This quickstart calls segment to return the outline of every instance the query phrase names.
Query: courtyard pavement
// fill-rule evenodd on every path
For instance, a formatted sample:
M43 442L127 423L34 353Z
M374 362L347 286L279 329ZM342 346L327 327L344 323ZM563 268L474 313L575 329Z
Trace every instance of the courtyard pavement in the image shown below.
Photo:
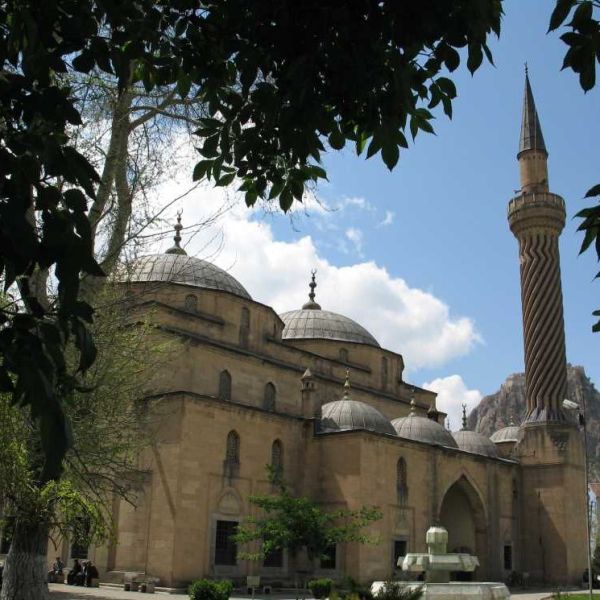
M50 584L51 598L54 600L148 600L149 596L147 593L135 592L128 592L114 588L100 587L102 588L87 588L75 587L59 584ZM512 594L511 598L517 600L543 600L550 597L553 591L552 589L547 591L526 592L520 591ZM254 600L295 600L295 596L289 594L279 594L275 593L267 596L257 595ZM186 594L169 594L161 592L156 592L154 596L159 596L164 599L168 598L181 599L190 597ZM231 600L247 600L251 597L239 595L231 598ZM574 590L581 593L581 590Z

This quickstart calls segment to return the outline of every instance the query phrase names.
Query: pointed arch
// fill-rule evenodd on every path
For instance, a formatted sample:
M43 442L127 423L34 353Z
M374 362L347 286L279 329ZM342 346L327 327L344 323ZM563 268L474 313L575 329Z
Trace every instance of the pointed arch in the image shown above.
M274 470L281 471L283 470L283 445L281 440L277 439L273 441L271 449L271 466Z
M264 393L263 404L263 408L270 411L275 411L276 405L276 390L275 386L272 382L268 382L265 386Z
M488 534L486 508L482 496L472 480L465 473L461 473L447 488L441 498L438 512L440 524L448 530L448 552L465 552L478 556L481 562L481 571L486 573L488 552ZM462 574L465 579L471 575Z
M240 322L239 335L239 342L240 346L244 348L248 347L249 342L250 322L250 312L248 308L244 306L241 310Z
M231 399L232 379L230 373L226 370L222 370L219 376L219 382L218 399L225 401L230 401Z
M237 476L239 472L240 460L240 437L236 430L232 430L227 434L224 462L224 473L226 477L230 479Z
M196 295L192 294L185 295L184 306L185 310L189 312L196 313L198 309L198 299Z

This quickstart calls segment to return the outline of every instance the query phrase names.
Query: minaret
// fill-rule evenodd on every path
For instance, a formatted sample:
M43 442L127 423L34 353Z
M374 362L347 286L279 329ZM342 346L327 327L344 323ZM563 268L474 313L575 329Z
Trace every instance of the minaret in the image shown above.
M527 411L513 455L520 463L521 476L515 499L521 508L519 538L515 540L518 571L529 573L531 581L561 584L569 584L579 581L586 564L586 533L584 516L587 506L584 479L582 437L575 424L566 419L562 409L562 402L566 396L566 358L558 239L565 223L565 203L561 197L549 191L547 163L548 155L526 69L523 109L518 158L520 169L521 193L509 202L508 213L509 226L519 243L519 253L524 339Z
M566 361L558 239L565 223L565 204L561 197L548 191L547 152L528 76L526 69L522 121L518 157L520 169L521 193L509 202L508 217L511 230L519 242L519 249L525 356L527 410L526 422L564 421L561 405L566 393Z

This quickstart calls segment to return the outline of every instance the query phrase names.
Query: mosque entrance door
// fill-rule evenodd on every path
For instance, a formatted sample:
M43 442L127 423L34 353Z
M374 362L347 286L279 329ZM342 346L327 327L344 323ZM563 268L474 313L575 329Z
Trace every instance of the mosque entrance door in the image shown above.
M443 499L440 511L440 524L448 530L448 551L452 553L460 552L477 556L481 566L475 573L458 572L451 575L452 579L460 581L467 581L478 578L477 573L485 572L485 561L487 554L487 546L484 509L479 495L467 479L463 476L448 489Z

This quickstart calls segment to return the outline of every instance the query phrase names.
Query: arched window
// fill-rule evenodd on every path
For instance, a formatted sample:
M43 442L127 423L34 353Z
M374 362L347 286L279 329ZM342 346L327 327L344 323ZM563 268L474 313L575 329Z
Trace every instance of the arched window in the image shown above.
M387 357L382 357L381 364L381 377L382 389L386 389L388 385L388 361Z
M238 433L234 429L228 433L226 447L226 455L225 460L230 463L235 463L239 464L240 450L240 438Z
M274 411L276 404L276 389L273 383L270 382L266 384L264 391L263 408L270 411Z
M244 347L248 346L249 339L250 323L250 313L248 307L242 307L241 312L240 324L239 335L239 342L240 346Z
M402 456L397 463L397 494L398 504L405 505L408 499L407 471L406 461Z
M192 294L188 294L185 298L184 303L184 307L186 311L193 312L197 312L198 306L198 300L196 295Z
M225 401L231 401L231 391L232 383L231 376L227 370L225 370L220 373L219 382L219 386L218 399Z
M341 348L339 351L339 360L348 364L349 358L348 350L345 348Z
M281 473L283 470L283 446L281 441L278 439L273 442L271 452L271 467L277 472Z

